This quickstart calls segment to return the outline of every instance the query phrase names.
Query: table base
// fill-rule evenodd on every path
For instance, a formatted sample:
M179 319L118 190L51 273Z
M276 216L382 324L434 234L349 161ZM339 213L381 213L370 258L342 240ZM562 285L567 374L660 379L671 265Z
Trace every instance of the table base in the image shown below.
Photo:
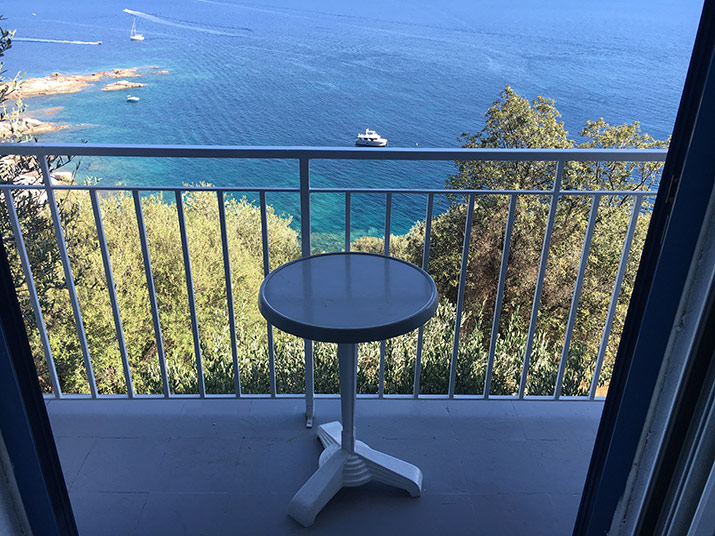
M420 469L409 463L375 450L360 441L355 441L353 453L341 447L342 424L337 421L318 426L318 436L325 449L319 458L319 468L295 495L288 508L288 514L304 526L311 526L319 512L342 487L353 487L362 485L373 480L406 490L414 498L421 494L423 476Z

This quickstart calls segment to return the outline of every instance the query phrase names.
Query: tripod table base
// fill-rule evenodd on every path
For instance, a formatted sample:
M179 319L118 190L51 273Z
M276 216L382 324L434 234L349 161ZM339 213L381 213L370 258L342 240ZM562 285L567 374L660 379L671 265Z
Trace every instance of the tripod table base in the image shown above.
M353 487L362 485L373 480L406 490L412 497L417 497L421 494L423 477L420 469L409 463L372 449L361 441L355 441L354 453L341 448L342 425L337 421L318 426L318 436L325 449L320 456L318 469L296 494L290 503L288 510L289 515L304 526L311 526L319 512L342 487Z

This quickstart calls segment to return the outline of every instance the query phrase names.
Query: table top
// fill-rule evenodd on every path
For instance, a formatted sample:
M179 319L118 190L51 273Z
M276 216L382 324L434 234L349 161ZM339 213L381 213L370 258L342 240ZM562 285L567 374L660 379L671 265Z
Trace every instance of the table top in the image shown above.
M266 277L260 288L259 308L264 317L274 326L286 332L306 339L338 343L354 343L382 340L412 331L431 318L437 307L437 291L434 281L424 270L401 259L366 253L351 252L316 255L299 259L280 266Z

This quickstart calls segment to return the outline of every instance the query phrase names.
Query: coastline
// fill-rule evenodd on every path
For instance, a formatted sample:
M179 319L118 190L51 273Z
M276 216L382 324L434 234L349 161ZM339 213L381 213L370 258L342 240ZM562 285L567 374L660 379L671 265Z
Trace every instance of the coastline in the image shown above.
M11 125L7 121L0 122L0 139L10 136L14 129L19 129L23 135L27 135L32 136L38 134L67 129L71 126L47 121L41 121L37 119L22 115Z
M19 81L17 86L11 95L16 99L24 99L39 96L76 93L104 79L140 78L148 75L169 74L170 71L154 66L147 68L135 67L123 69L115 69L87 74L65 74L54 72L47 76L27 79ZM131 82L127 80L119 80L105 85L103 91L119 90L128 87L140 87L146 85L139 82Z
M101 90L106 92L131 89L145 86L145 83L127 80L134 78L140 78L153 75L166 75L170 72L157 66L149 67L135 67L122 69L118 68L89 74L83 74L54 72L47 76L31 78L18 81L17 85L9 94L9 100L22 100L35 97L53 95L77 93L102 81L107 82ZM32 135L71 128L71 125L38 120L30 115L22 114L17 123L11 126L5 122L0 122L0 138L9 135L14 128L20 128L23 134ZM52 113L62 108L56 107Z

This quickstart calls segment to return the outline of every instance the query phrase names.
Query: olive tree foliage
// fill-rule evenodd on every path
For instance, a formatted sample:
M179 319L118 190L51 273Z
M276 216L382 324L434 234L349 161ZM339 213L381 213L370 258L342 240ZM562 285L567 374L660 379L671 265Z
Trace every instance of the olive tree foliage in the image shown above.
M215 192L185 193L183 199L201 351L207 391L211 393L234 393L233 359L218 205ZM162 386L157 341L154 331L146 277L133 198L128 195L108 195L100 199L100 208L134 387L137 393L162 393ZM141 199L170 389L174 393L198 393L197 372L186 279L176 204L156 194ZM268 388L268 350L266 325L257 308L259 287L263 277L260 209L245 200L226 197L225 213L235 315L237 356L245 392L266 392ZM92 208L87 193L74 199L79 222L70 233L75 244L71 259L86 259L83 279L77 288L99 393L126 393L126 385ZM279 217L269 207L268 216L269 246L274 266L299 257L297 234L290 226L290 219ZM54 341L65 355L75 356L75 368L79 373L65 377L63 388L71 392L87 392L86 381L81 373L81 355L73 325L67 325Z
M487 112L484 129L475 134L464 133L460 139L464 148L548 148L565 149L622 148L640 149L667 148L669 140L656 140L641 131L638 122L614 126L601 119L587 122L577 141L570 137L552 100L541 97L529 101L507 86ZM536 335L527 388L531 394L553 394L572 296L594 196L560 196L557 204L538 316ZM633 195L605 194L600 200L574 332L567 360L564 394L587 394L626 233L634 206ZM525 335L528 328L551 199L546 193L517 196L514 225L511 238L499 333L500 338L512 330ZM464 329L473 331L476 310L492 320L511 195L477 195L475 205L465 293L465 310L472 314L472 321L466 319ZM531 190L550 190L554 184L557 165L553 162L532 162L466 161L456 163L456 173L448 178L447 186L454 189ZM565 165L561 190L603 190L617 192L656 189L662 168L660 162L569 162ZM442 295L455 304L467 208L464 198L454 195L449 210L434 219L432 227L430 270ZM612 333L609 341L601 384L607 385L650 216L651 198L647 198L641 208ZM414 262L422 252L424 225L420 224L408 234L408 258ZM514 389L501 382L504 387L494 384L496 394L513 394ZM519 359L523 359L526 336L523 343L512 350Z
M12 42L12 38L14 35L14 31L8 30L0 27L0 57L3 57L5 52L11 48ZM5 98L11 87L4 85L0 87L0 101L4 101ZM0 61L0 76L4 74L3 65ZM0 14L0 21L5 20Z
M24 190L18 189L11 192L21 230L24 237L27 256L33 269L33 277L43 311L49 313L47 317L48 330L54 329L56 323L72 322L66 296L56 292L65 288L64 275L61 268L52 219L49 210L47 197L39 190ZM18 143L38 140L27 133L23 116L27 108L20 99L14 97L19 80L17 76L7 79L0 60L0 143ZM4 190L0 214L0 232L9 256L11 270L30 338L34 343L38 343L35 321L28 297L26 275L22 269L16 245L16 239L6 208L6 197L8 190ZM42 175L39 163L34 156L0 155L0 184L42 184ZM71 203L60 202L57 208L66 227L72 227L76 220L76 212ZM0 58L12 47L13 31L0 28ZM41 351L36 356L36 363L44 389L48 387L47 366ZM49 158L48 163L51 174L69 163L70 158ZM83 274L79 272L74 275L80 280Z
M542 245L556 167L553 162L456 162L456 172L446 180L451 189L544 189L544 194L518 196L497 338L491 341L494 306L510 196L492 194L478 195L475 204L454 392L461 394L482 394L488 361L493 360L490 394L512 394L518 392ZM93 209L87 192L58 192L57 202L99 393L126 393L127 387L109 293L115 291L133 386L136 393L162 393L163 381L133 197L121 194L103 195L99 201L115 288L108 288ZM263 277L260 209L246 200L227 196L224 203L232 281L236 334L232 342L217 199L214 193L196 190L183 196L205 384L208 393L234 393L234 347L244 393L265 393L270 391L268 328L257 307L258 290ZM172 393L198 393L197 368L176 201L157 194L141 198L169 383ZM89 390L46 195L38 191L15 190L13 195L62 390L73 394ZM586 123L578 142L569 137L553 101L541 97L529 102L507 86L486 114L485 128L475 134L464 133L460 139L464 147L549 148L656 148L668 145L641 132L638 124L610 126L601 119ZM562 196L558 203L527 382L528 394L552 394L572 295L593 196ZM633 205L632 197L613 193L601 199L564 380L563 394L586 394ZM457 317L456 302L467 208L464 198L455 194L447 211L432 220L429 268L441 296L437 312L423 329L419 391L428 394L447 393ZM619 191L655 188L661 171L659 163L569 162L564 169L562 189ZM415 332L385 342L385 393L412 393L418 340ZM303 342L274 328L276 384L279 393L301 393L304 388ZM0 207L0 231L11 256L15 285L21 298L33 352L44 390L50 389L42 351L7 211ZM607 384L650 214L647 202L641 210L602 375L603 386ZM300 256L299 237L290 219L268 208L268 236L272 268ZM32 139L23 132L23 103L10 100L17 81L0 79L0 142ZM335 344L314 343L315 392L339 392ZM380 343L361 344L358 360L358 391L377 393L380 365ZM0 180L4 183L41 183L41 174L35 158L0 157ZM403 236L392 236L390 254L421 265L425 224L422 220ZM383 253L384 240L364 236L352 242L352 250ZM0 29L0 55L10 48L12 33ZM50 161L51 171L67 163L66 158Z
M557 165L553 162L523 161L456 161L456 173L447 179L447 188L489 190L536 190L535 194L517 195L503 297L493 350L493 367L490 394L516 394L519 388L551 197L547 194L554 184ZM481 194L476 196L469 250L455 392L463 394L479 394L483 392L509 206L511 195ZM526 384L526 394L553 395L578 270L594 196L561 196L557 204ZM666 148L669 140L656 140L641 131L638 123L613 126L601 119L587 122L576 142L566 130L553 100L539 97L530 102L507 86L486 113L485 126L476 134L464 133L460 139L465 148L645 149ZM572 339L567 354L562 393L566 395L587 395L597 358L626 233L634 208L634 196L613 193L600 198ZM447 390L467 208L465 197L454 195L446 212L432 219L429 270L437 285L442 304L438 315L425 326L426 335L437 325L436 338L426 337L423 351L422 392L443 393ZM609 192L656 190L663 164L656 162L582 162L567 162L562 179L561 190L603 190ZM601 373L598 392L602 394L607 387L650 216L653 197L645 197L639 211L631 250ZM419 222L404 236L392 236L390 254L421 266L424 241L424 222ZM384 239L365 236L354 241L351 249L376 253L384 252ZM441 363L429 369L428 363Z

